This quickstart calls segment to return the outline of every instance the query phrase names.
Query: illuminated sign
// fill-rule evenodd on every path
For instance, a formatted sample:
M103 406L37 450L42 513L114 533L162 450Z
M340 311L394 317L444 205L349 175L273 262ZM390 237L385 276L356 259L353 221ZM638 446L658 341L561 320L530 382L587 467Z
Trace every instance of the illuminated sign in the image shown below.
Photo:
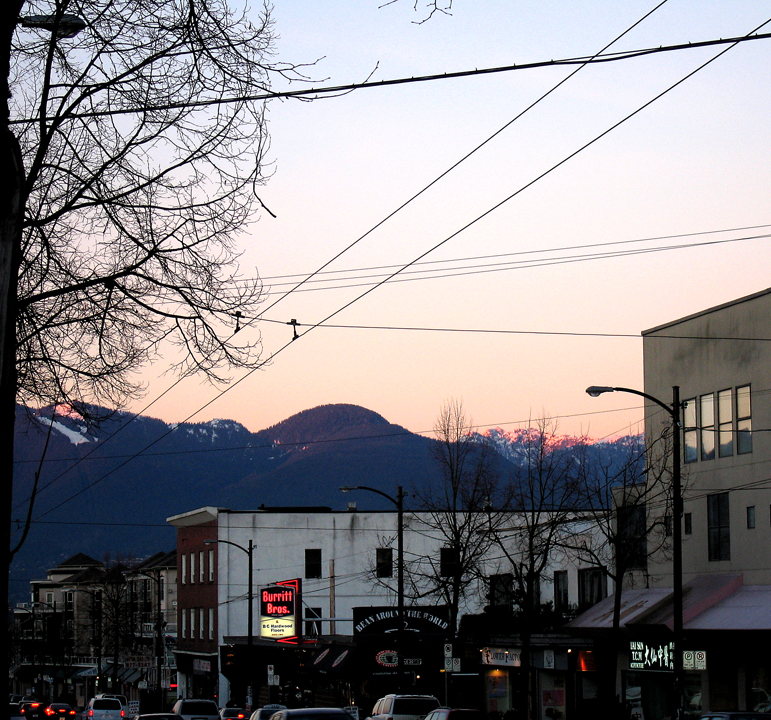
M635 670L642 670L661 671L674 670L674 642L663 643L656 645L649 645L643 641L630 641L630 645L629 668Z
M285 642L295 642L298 637L298 608L300 607L301 583L299 579L285 581L281 581L272 586L264 588L260 591L260 637Z

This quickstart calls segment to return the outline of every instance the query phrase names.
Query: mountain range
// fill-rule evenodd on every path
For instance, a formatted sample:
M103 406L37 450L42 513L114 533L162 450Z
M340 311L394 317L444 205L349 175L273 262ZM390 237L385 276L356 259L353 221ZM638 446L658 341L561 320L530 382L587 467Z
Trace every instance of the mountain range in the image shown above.
M95 426L69 407L18 408L15 434L14 519L19 527L26 514L35 473L40 474L31 530L11 567L11 595L13 602L26 598L30 579L45 577L45 571L80 551L99 560L140 558L175 547L175 535L165 518L206 505L253 511L261 507L322 506L342 511L351 500L363 509L390 509L388 501L371 492L345 496L338 489L345 485L367 485L393 495L400 484L408 492L420 484L440 482L440 471L430 451L433 440L412 433L372 411L355 405L335 404L308 409L256 434L233 420L170 424L150 417L89 407L89 414L104 416ZM499 471L506 472L518 461L526 432L510 433L497 428L486 433L498 451ZM632 438L622 438L606 445L621 457ZM568 445L576 440L565 435L563 441Z

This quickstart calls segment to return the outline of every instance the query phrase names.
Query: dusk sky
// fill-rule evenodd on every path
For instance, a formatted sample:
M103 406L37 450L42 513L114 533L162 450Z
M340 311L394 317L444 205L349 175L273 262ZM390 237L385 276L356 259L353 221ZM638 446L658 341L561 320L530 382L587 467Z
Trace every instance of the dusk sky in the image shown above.
M771 38L667 52L601 64L545 67L361 90L308 102L292 99L269 102L272 177L258 195L276 217L263 213L242 236L244 276L261 275L265 284L264 314L241 332L262 335L267 365L225 390L189 378L156 400L175 381L159 362L145 373L149 391L130 409L172 422L230 418L256 432L307 408L329 403L359 404L414 432L430 431L444 402L459 398L476 425L513 429L543 415L558 420L560 432L602 437L638 431L642 404L629 394L590 399L583 390L593 384L642 387L642 330L771 286L771 179ZM428 20L421 0L404 0L274 0L278 60L307 64L308 87L323 87L593 56L655 8L657 2L453 0L451 15L438 13ZM669 0L604 52L613 53L771 32L771 11L767 2ZM503 131L384 224L379 223L503 127ZM282 300L282 294L358 240L317 278ZM406 270L373 291L372 286L403 266ZM528 107L578 69L576 73L528 111ZM293 318L300 337L291 343Z

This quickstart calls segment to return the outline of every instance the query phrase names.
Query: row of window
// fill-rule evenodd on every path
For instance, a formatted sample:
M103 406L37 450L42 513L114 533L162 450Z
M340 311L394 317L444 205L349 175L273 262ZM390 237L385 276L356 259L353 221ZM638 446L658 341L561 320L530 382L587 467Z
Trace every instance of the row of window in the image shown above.
M180 554L181 565L180 570L180 582L182 585L208 582L213 584L215 567L214 554L214 549L209 549L207 554L204 551L185 553Z
M698 460L707 461L720 457L725 457L752 452L752 422L750 385L744 385L698 396L685 400L683 412L683 445L684 462L692 463Z
M584 609L592 606L607 596L607 577L602 568L592 568L578 569L578 603L579 609ZM512 608L515 598L515 589L514 578L512 574L498 574L489 577L489 592L488 599L491 606L498 607L504 606ZM553 581L554 588L553 603L554 609L559 612L564 612L570 609L568 586L568 570L559 570L554 572ZM536 578L534 588L535 602L540 604L540 582Z
M184 639L195 640L214 639L215 619L215 612L214 608L184 608L179 610L179 616L178 627L180 630L180 638Z
M375 574L377 578L390 578L394 576L393 549L388 547L376 548L375 567ZM460 561L458 548L444 547L440 549L440 562L439 573L441 577L453 577L456 573ZM304 578L309 579L322 579L322 549L305 549L305 567Z

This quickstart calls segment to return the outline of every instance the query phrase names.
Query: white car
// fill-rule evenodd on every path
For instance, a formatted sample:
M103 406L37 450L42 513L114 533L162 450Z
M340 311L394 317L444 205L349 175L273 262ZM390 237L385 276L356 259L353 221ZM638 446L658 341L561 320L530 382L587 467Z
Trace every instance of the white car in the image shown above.
M214 700L200 699L179 699L175 704L172 711L186 720L220 720L219 708Z

